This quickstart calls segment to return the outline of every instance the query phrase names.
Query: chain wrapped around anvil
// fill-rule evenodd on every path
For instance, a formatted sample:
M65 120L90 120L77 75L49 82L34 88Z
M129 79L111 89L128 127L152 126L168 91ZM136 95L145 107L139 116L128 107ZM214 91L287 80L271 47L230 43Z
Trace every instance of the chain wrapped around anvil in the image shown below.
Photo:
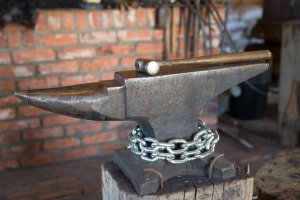
M137 125L129 135L129 142L127 148L131 150L134 153L141 156L142 159L151 162L160 159L166 160L171 163L176 164L184 163L188 161L194 160L198 158L203 158L214 152L215 145L219 140L219 136L217 132L207 128L202 121L199 121L198 129L199 131L194 134L192 141L187 141L183 139L172 139L167 142L160 142L154 138L148 137L144 137L143 133Z

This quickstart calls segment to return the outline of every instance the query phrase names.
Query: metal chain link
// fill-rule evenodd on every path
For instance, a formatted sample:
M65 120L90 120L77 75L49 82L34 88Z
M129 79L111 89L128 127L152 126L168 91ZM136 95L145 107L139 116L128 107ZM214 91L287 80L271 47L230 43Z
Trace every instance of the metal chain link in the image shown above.
M187 141L183 139L172 139L167 142L161 142L153 138L149 137L145 137L139 126L136 126L129 135L129 142L127 148L131 150L134 153L141 156L142 159L148 161L152 162L161 159L166 160L174 164L178 164L197 159L198 158L203 158L214 152L215 145L219 140L219 136L216 130L212 130L207 128L202 121L199 121L198 130L194 135L192 141Z

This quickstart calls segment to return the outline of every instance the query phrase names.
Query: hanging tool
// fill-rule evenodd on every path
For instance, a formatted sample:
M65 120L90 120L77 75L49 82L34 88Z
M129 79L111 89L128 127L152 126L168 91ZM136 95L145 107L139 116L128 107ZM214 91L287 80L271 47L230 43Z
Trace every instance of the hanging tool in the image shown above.
M198 52L199 48L198 49L199 39L199 20L201 19L200 14L201 16L201 0L195 0L196 13L194 19L194 33L193 50L193 57L197 57L198 56Z

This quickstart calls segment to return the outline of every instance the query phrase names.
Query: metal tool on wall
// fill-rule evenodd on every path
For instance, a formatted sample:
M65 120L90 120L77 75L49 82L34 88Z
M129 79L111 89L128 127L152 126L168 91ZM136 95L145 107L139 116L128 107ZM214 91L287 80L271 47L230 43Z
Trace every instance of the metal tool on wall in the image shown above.
M221 32L220 38L221 40L220 47L224 46L228 43L231 49L231 52L237 52L237 49L226 27L228 5L227 0L220 1L206 0L178 0L171 3L168 0L157 9L157 28L164 28L165 32L164 36L165 44L165 54L164 59L168 59L175 53L181 57L179 52L173 52L179 49L174 48L177 46L175 37L177 37L176 32L174 27L179 26L178 29L184 29L184 35L184 54L183 52L185 58L196 57L200 55L199 43L202 42L202 49L205 55L209 55L213 54L213 48L215 48L213 43L214 37L219 37L212 33L215 31ZM179 25L174 23L174 12L171 11L177 6L180 10L180 21ZM220 3L225 9L225 15L223 20L220 14L217 7Z
M115 152L114 161L132 183L136 191L140 195L155 193L159 188L162 182L179 175L193 175L208 181L216 180L220 181L229 179L236 176L235 166L225 158L220 158L210 167L210 163L216 156L213 152L219 137L217 132L209 129L197 119L197 115L206 102L222 92L235 85L267 70L271 55L269 51L252 52L205 57L203 63L202 58L187 59L161 62L165 63L154 77L136 70L116 72L113 80L108 80L92 83L56 88L17 92L16 96L34 106L60 114L78 118L100 121L123 120L137 121L139 126L134 128L129 135L129 142L128 149ZM153 169L159 173L163 180L144 169ZM212 169L210 173L206 172L208 168ZM211 179L207 178L209 173ZM240 58L245 58L242 62Z

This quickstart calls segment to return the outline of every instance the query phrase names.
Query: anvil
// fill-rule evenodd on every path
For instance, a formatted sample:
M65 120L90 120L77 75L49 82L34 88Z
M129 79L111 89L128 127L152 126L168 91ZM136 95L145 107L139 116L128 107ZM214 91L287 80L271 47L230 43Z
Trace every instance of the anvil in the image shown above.
M16 96L28 103L40 108L60 114L78 118L100 121L123 120L137 121L144 135L162 141L168 141L175 138L179 139L190 140L194 133L198 131L198 114L207 101L235 85L261 73L268 69L268 61L272 55L269 51L259 51L242 53L210 56L199 58L157 62L161 65L158 75L150 76L135 70L115 72L114 80L110 80L64 87L20 92L16 92ZM159 188L160 182L179 175L193 175L206 176L209 162L212 156L180 164L173 164L163 160L149 162L142 160L140 156L134 154L129 150L115 152L114 160L134 186L138 194L142 195L155 192ZM215 164L213 177L225 179L236 176L233 164L224 158ZM152 169L159 174L160 178L154 173L144 169Z

